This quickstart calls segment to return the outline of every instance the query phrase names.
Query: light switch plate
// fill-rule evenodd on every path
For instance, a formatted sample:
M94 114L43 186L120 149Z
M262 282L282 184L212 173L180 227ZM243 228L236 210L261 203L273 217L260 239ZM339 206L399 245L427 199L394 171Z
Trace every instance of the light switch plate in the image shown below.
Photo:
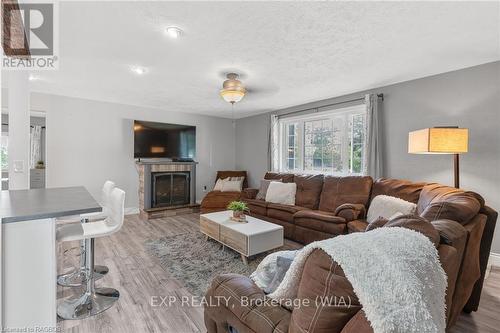
M14 162L13 160L14 166L14 172L19 173L23 173L24 171L24 161L22 160L15 160Z

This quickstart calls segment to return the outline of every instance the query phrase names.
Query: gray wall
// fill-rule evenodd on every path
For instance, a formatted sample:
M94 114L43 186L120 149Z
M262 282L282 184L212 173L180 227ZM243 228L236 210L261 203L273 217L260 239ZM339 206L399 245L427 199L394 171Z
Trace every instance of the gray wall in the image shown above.
M209 189L213 186L217 170L227 170L234 169L234 132L231 119L183 113L158 109L38 93L31 93L31 109L45 112L47 128L46 145L46 175L47 187L85 186L95 198L99 199L103 182L110 179L126 191L126 208L133 209L138 208L138 175L133 156L133 119L149 121L193 125L197 127L196 158L198 163L196 180L197 184L196 198L199 202L205 194L204 185ZM2 98L3 108L7 108L7 101Z
M280 113L337 102L360 96L367 92L385 93L382 109L385 150L384 159L387 177L402 178L418 181L433 181L453 185L452 155L413 155L407 153L407 142L408 132L417 129L436 126L456 125L470 129L469 152L461 156L461 187L476 191L485 197L487 204L500 211L500 196L498 192L500 183L500 61L393 85L278 111ZM236 168L249 171L250 185L258 187L259 180L267 169L267 156L269 113L236 120ZM497 227L492 251L500 254L500 232Z

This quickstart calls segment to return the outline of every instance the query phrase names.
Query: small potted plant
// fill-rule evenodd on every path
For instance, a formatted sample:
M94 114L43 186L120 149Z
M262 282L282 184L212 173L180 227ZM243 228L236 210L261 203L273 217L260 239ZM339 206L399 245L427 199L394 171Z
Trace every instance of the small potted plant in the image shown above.
M248 212L249 210L248 206L243 202L239 201L231 201L227 207L227 209L233 211L233 218L236 220L240 221L244 221L245 219L245 212Z

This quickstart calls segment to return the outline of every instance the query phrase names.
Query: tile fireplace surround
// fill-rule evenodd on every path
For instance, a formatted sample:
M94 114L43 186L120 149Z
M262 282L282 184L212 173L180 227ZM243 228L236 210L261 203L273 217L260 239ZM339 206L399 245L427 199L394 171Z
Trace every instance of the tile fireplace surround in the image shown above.
M196 202L196 166L197 162L182 162L160 161L137 161L136 165L139 175L139 206L141 219L151 219L190 213L199 211L199 206ZM181 205L175 205L152 208L152 174L157 173L170 173L189 173L190 184L189 187L189 195L190 193L189 203Z

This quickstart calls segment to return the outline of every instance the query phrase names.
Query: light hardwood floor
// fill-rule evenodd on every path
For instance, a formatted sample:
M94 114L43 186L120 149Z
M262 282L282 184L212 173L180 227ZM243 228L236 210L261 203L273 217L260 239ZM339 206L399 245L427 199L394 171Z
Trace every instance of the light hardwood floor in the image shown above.
M181 302L175 302L170 306L155 307L151 305L152 297L157 297L157 303L161 302L160 296L175 297L179 299L190 294L182 285L161 268L156 259L146 252L144 242L164 236L190 232L198 232L198 213L152 220L146 222L142 221L135 215L127 216L123 228L116 234L96 240L96 263L109 266L110 273L97 282L97 286L113 287L120 291L120 299L112 308L94 317L79 321L60 321L59 325L66 332L113 332L127 333L154 332L171 333L205 332L202 307L181 306ZM487 333L500 332L500 268L495 268L486 282L479 311L469 315L463 314L451 333ZM79 245L76 243L66 243L59 248L60 256L60 267L70 267L76 263L76 256L62 256L63 250ZM58 297L67 297L79 289L58 287ZM285 245L289 248L297 247L296 243L287 241Z

